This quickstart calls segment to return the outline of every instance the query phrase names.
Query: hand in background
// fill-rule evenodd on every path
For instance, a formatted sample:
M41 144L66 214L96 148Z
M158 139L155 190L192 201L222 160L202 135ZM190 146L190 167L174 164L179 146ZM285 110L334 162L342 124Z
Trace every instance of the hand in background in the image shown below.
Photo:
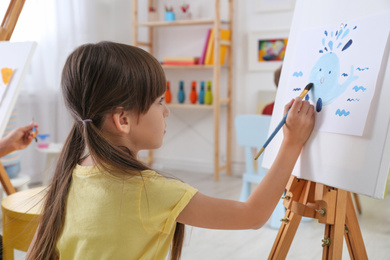
M26 126L17 128L12 131L5 137L0 140L0 157L1 157L16 150L20 150L25 148L31 143L34 138L33 128L35 125L36 133L37 135L38 131L38 125L33 122L32 123Z

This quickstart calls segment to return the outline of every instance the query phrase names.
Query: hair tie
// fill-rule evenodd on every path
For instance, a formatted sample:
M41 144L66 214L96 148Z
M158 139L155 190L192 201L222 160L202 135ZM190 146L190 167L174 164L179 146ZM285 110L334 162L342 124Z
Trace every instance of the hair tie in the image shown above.
M92 120L90 119L84 119L86 120L82 120L82 121L85 126L86 122L92 122Z

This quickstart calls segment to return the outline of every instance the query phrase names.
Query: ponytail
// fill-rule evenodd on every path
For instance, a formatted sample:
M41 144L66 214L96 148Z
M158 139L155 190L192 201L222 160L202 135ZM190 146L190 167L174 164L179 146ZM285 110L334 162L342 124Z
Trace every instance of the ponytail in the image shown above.
M72 178L72 172L78 161L84 151L84 142L79 127L74 124L68 137L66 140L58 161L51 184L48 186L40 224L37 231L36 240L30 254L27 259L36 260L36 259L45 260L55 259L56 243L61 232L64 223L66 199Z

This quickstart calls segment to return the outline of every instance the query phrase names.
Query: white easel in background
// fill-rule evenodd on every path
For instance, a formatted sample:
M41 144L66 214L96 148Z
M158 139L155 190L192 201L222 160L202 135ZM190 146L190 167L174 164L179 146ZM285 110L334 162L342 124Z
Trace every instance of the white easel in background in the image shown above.
M8 8L2 22L0 29L0 41L9 41L10 39L18 19L24 5L25 0L11 0ZM30 179L29 177L25 178L24 177L20 178L16 178L11 181L6 172L2 164L0 162L0 180L5 193L9 195L16 192L15 186L19 188L25 188Z

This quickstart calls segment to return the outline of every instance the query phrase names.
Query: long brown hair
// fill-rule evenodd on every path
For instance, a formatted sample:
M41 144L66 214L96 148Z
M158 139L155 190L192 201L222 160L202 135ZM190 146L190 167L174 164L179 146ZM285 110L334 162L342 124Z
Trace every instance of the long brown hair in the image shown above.
M82 159L87 150L97 165L109 172L120 172L127 176L141 175L141 171L149 169L146 165L137 160L135 155L128 149L111 143L101 131L105 115L122 106L126 111L133 111L139 115L146 113L154 101L165 92L166 86L165 75L161 66L154 57L142 49L128 45L110 42L102 42L95 44L88 44L80 46L67 59L62 72L61 86L66 106L74 120L73 126L66 140L57 164L52 182L48 188L41 221L37 233L36 239L28 259L54 259L56 252L56 244L64 225L66 199L71 182L73 169ZM180 258L184 235L184 225L178 222L176 228L171 248L171 259L176 260ZM93 121L82 123L84 119L90 119Z

